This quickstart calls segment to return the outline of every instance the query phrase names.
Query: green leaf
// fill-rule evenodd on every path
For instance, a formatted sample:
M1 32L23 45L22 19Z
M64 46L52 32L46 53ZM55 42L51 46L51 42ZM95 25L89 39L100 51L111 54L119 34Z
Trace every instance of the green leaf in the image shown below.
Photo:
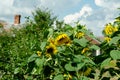
M84 67L85 65L85 63L78 63L77 66L77 71Z
M92 61L93 60L89 58L85 58L84 61L84 63L89 64L95 65L96 64Z
M76 67L74 67L70 64L72 63L69 63L65 65L65 69L68 71L76 71Z
M36 74L34 75L38 74L41 74L41 72L43 69L43 67L34 67L32 70L31 74Z
M73 29L72 26L69 25L65 25L64 30L68 31L66 30L72 30Z
M56 75L53 80L64 80L64 78L62 74L58 74L60 75Z
M66 31L65 33L69 36L70 36L74 33L71 31Z
M35 62L38 67L42 67L44 63L44 58L37 58L35 61Z
M34 61L37 57L38 59L38 55L36 54L31 55L28 59L28 63Z
M46 45L46 42L42 42L40 47L42 51L43 51Z
M37 73L35 74L40 74L43 69L44 61L45 61L44 57L40 58L37 58L35 61L35 62L37 66L37 68L33 70L34 74ZM36 69L37 69L37 70L36 71Z
M75 55L75 58L73 58L74 63L75 62L81 62L83 58L84 60L85 56L81 55Z
M89 78L85 76L81 76L78 80L91 80Z
M120 51L116 50L112 50L110 53L110 55L114 60L119 59L120 59Z
M53 29L51 28L49 28L49 33L47 37L49 38L50 37L53 35Z
M72 41L80 45L82 44L78 43L81 41L79 39L75 39Z
M120 37L113 37L111 41L110 40L109 45L113 45L111 44L118 42L119 39L120 41Z
M36 74L37 70L35 67L34 67L31 73L32 74Z
M81 69L85 64L86 63L79 63L81 62L77 63L73 62L75 63L71 62L69 62L69 63L65 65L65 69L68 71L77 71Z
M87 44L88 40L84 39L86 38L82 38L80 39L76 39L72 40L76 43L77 43L83 47L85 47Z
M43 34L45 39L46 37L47 39L49 32L48 30L44 30Z
M90 48L90 49L99 50L101 48L96 45L92 45Z
M20 72L20 68L15 68L14 73L15 74L16 74Z
M104 66L109 66L109 65L111 58L108 58L104 60L101 64L101 68L106 67Z
M80 62L81 63L82 62L86 64L90 64L94 65L96 64L92 61L93 60L89 58L81 55L76 55L78 56L74 56L76 57L72 60L75 62Z

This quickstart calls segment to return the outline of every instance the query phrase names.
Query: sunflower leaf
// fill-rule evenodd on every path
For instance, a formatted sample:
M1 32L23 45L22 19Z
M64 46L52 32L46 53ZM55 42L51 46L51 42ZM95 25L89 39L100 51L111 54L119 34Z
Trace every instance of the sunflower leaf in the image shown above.
M69 63L65 65L65 69L68 71L76 71L76 67L71 65L73 64L71 63Z
M53 29L51 27L49 30L49 33L47 37L49 38L50 37L53 35Z
M28 63L34 61L37 57L38 59L38 55L36 54L31 55L28 59Z
M85 64L86 63L82 63L78 62L80 63L76 62L70 62L65 65L65 69L68 71L77 71L81 69Z
M104 60L101 64L101 68L102 68L109 65L111 58L108 58Z
M114 60L119 59L120 59L120 51L116 50L112 50L110 53L110 55Z
M88 41L84 38L80 38L82 39L74 39L73 41L78 44L82 46L83 47L85 47L86 46Z
M56 75L53 80L64 80L64 78L62 74L58 74L60 75Z
M113 37L111 41L110 40L109 45L113 45L111 44L118 42L116 41L120 40L120 37Z
M42 42L40 47L42 51L43 51L46 45L46 42Z
M89 80L89 78L85 76L81 76L78 80Z
M44 63L44 58L37 58L35 61L35 62L38 67L42 67Z
M90 48L90 49L99 50L101 48L96 45L92 45Z

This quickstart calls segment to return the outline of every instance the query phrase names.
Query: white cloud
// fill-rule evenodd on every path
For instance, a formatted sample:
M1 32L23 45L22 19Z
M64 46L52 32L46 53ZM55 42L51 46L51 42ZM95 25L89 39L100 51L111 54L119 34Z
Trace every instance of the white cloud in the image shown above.
M6 1L1 1L0 10L0 15L5 14L11 14L13 12L11 10L13 3L14 0L4 0ZM9 4L8 5L8 3L9 3Z
M80 11L73 14L68 14L68 15L64 17L64 21L65 23L74 24L74 22L78 21L79 20L81 24L86 25L88 29L90 29L96 36L100 36L102 35L102 31L104 27L107 23L112 22L114 21L115 17L117 17L119 13L117 9L120 5L118 4L120 4L120 0L95 0L95 4L101 8L95 9L94 9L89 6L83 6L83 7Z
M30 16L32 11L37 7L42 7L40 6L48 8L54 12L52 13L56 13L54 14L59 16L60 12L62 14L66 12L66 10L71 9L72 7L77 5L82 0L75 0L77 1L71 0L3 0L5 1L0 0L1 4L0 5L0 18L4 19L2 20L7 20L7 22L13 22L12 19L14 18L11 18L16 14L21 14L23 16ZM8 20L8 15L9 16L12 16L10 17L9 18ZM69 1L69 5L68 3Z
M5 0L0 2L2 6L12 6L14 1L15 0Z
M77 12L73 14L70 14L64 17L64 22L69 24L70 23L75 22L82 17L85 18L88 16L90 16L92 12L92 8L89 6L87 5L83 7L80 11L81 12Z
M115 9L120 8L120 0L95 0L95 4L98 6L110 9Z
M5 1L0 0L1 1L0 10L0 18L3 20L7 21L9 23L13 23L13 18L15 14L20 14L25 17L26 16L27 16L31 15L31 11L36 7L34 6L38 3L36 1L30 0L3 0ZM33 3L34 2L36 3Z

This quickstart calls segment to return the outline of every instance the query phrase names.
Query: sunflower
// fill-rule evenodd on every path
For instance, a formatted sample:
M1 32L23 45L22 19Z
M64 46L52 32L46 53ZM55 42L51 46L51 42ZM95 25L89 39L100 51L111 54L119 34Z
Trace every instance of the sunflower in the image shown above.
M105 37L104 40L109 43L111 40L111 38L107 37Z
M63 34L59 35L55 40L55 44L57 45L68 44L72 43L71 42L71 41L67 34Z
M111 24L107 24L104 31L106 35L111 35L113 32L113 26Z
M92 69L90 67L86 67L85 70L80 70L79 73L81 75L87 76L91 73Z
M63 77L64 75L65 80L72 80L72 75L68 74L64 74Z
M107 24L104 31L106 35L110 35L117 31L118 31L118 27L113 27L112 24Z
M89 50L89 48L84 48L81 53L83 54Z
M51 43L50 45L46 47L46 55L50 55L48 56L53 55L57 53L57 49L55 45Z
M83 37L85 34L83 32L79 32L74 36L78 38L78 39Z
M53 38L49 38L48 41L49 42L53 44L55 44L55 40Z
M118 31L118 27L114 27L114 32Z
M87 69L84 73L85 76L88 76L91 72L92 69L91 68L87 68Z
M42 52L38 51L37 50L37 55L40 56L41 56Z

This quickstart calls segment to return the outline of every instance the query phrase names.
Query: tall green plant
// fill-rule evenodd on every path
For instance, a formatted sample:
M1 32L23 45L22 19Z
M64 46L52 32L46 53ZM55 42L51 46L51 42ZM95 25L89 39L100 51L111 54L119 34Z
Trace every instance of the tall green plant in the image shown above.
M45 29L50 27L54 24L53 23L56 19L56 17L53 17L50 11L47 10L49 9L42 10L44 9L37 8L33 13L33 18L35 22L35 25L41 29Z

